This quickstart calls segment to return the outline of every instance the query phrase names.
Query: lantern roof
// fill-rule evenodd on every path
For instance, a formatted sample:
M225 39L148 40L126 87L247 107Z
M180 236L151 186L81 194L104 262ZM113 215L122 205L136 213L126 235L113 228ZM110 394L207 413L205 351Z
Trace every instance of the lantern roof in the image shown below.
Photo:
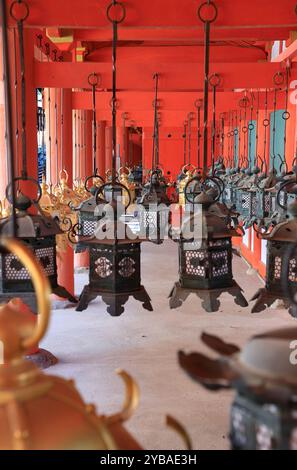
M92 214L94 214L95 211L98 204L96 202L96 196L94 195L81 203L77 208L76 210L84 212L88 212ZM100 202L99 203L100 205Z
M18 238L39 238L53 236L58 235L63 233L55 219L45 215L33 215L28 213L24 211L19 211L16 217L17 221L18 233ZM12 217L1 219L0 224L0 233L4 235L10 235L12 228Z
M143 196L141 197L140 204L144 205L155 204L161 204L170 205L170 201L168 197L166 192L164 183L162 184L160 180L159 176L156 172L152 174L149 184L147 182Z
M202 238L211 240L212 239L220 239L241 236L237 231L229 226L226 221L230 212L226 211L226 217L224 217L221 208L214 199L214 197L210 191L204 192L204 191L195 197L195 205L199 204L201 208L201 213L199 210L195 210L188 218L186 218L183 224L182 231L186 234L188 228L193 225L195 216L198 224L201 216L200 222L202 225Z
M296 339L297 328L288 328L269 332L252 337L241 351L236 345L226 343L217 337L202 333L201 341L221 355L216 359L211 359L203 354L198 353L186 354L179 351L179 361L181 366L190 374L192 378L208 388L214 390L231 387L248 391L264 401L269 400L276 402L285 402L297 399L297 380L296 367L290 359L290 343Z
M290 217L289 219L276 225L269 234L265 234L261 235L261 238L271 241L280 241L285 242L292 243L296 241L297 226L297 201L295 201L289 205L288 210Z

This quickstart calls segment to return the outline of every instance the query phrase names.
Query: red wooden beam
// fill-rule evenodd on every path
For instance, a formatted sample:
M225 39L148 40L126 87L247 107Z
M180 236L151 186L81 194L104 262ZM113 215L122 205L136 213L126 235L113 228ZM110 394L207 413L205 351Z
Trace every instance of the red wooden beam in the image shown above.
M170 63L197 62L204 63L204 47L202 42L192 45L191 44L168 46L145 44L144 45L137 43L128 45L120 45L117 52L117 57L118 61L125 60L133 61L135 63L144 61L149 62L154 61L156 64L160 62ZM220 43L211 47L211 62L256 62L266 60L267 56L264 47L248 47L232 45L225 45ZM112 54L111 47L100 44L98 48L87 55L87 62L110 62Z
M133 28L128 28L122 25L119 29L119 40L134 41L148 41L157 42L161 41L169 43L177 42L180 44L186 43L190 40L195 41L203 41L204 33L200 26L174 28L172 27L160 28L151 28L138 26ZM211 35L212 40L221 40L238 41L242 40L253 41L267 41L284 40L288 39L292 26L284 27L280 26L268 27L258 28L258 29L246 27L244 29L236 28L213 28ZM89 29L83 29L79 28L74 31L74 39L81 41L112 41L112 33L109 28Z
M118 90L151 91L153 87L153 74L157 72L160 74L160 89L164 91L180 91L203 90L203 64L175 63L177 64L155 63L129 64L125 61L118 61ZM107 90L111 88L111 63L41 63L35 62L34 67L35 87L89 88L87 79L90 73L95 72L101 76L101 88ZM273 75L281 69L281 65L276 63L212 63L210 69L211 73L218 73L222 79L221 89L226 91L238 88L258 88L273 87ZM292 64L291 76L292 80L297 78L297 64Z
M288 31L295 29L296 25L296 0L273 1L269 0L236 0L214 0L218 7L218 17L213 27L214 31L218 29L223 31L236 29L242 31L243 36L248 28L255 38L258 31L263 29L272 30L276 28ZM106 9L111 0L87 0L83 2L75 0L33 0L30 3L30 14L25 23L29 27L72 28L112 28L106 17ZM143 27L150 28L163 27L167 28L194 27L203 30L203 25L197 17L197 8L203 2L198 0L161 0L151 0L147 2L136 0L129 0L126 5L127 16L123 25L127 28ZM10 25L14 24L13 19L9 17ZM13 0L7 0L9 8Z
M183 112L185 116L189 111L196 112L195 101L203 98L203 94L194 92L163 92L159 93L160 112L167 111L179 111ZM154 96L154 92L119 92L117 97L119 113L124 112L142 112L151 115ZM223 112L232 109L239 109L239 101L244 96L242 92L220 92L217 98L217 112ZM84 92L72 92L72 109L92 109L92 94L89 90ZM96 107L99 114L107 111L108 119L110 118L110 104L112 96L110 92L97 92L96 97ZM259 109L264 109L266 96L265 91L259 93ZM281 109L285 102L284 92L278 94L278 104ZM274 97L272 92L268 94L268 109L272 109ZM254 94L254 109L256 109L258 96L257 91ZM251 98L250 92L247 97Z

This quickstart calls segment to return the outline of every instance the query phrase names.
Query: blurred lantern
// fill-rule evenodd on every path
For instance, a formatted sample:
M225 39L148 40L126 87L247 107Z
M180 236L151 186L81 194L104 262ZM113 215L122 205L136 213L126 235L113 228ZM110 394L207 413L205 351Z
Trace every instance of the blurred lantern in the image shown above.
M289 219L276 225L269 233L259 234L260 239L267 240L266 278L265 288L260 289L251 300L257 300L252 309L252 313L259 312L265 309L274 303L277 299L281 299L287 308L290 305L289 300L284 291L281 280L284 275L283 261L288 247L294 243L296 239L297 221L297 201L290 205L288 210L290 215ZM297 287L297 258L293 256L289 262L289 269L286 270L286 282L292 286Z
M235 388L237 393L231 409L230 436L232 450L297 450L297 384L296 367L289 357L292 342L296 340L297 328L291 328L269 332L253 337L241 351L236 345L228 344L216 337L205 334L202 335L202 341L213 350L221 355L216 359L212 359L200 353L187 354L179 352L179 362L182 368L194 379L210 390L215 391L220 389Z
M43 270L32 255L31 251L18 241L1 238L1 246L20 262L31 275L37 297L39 319L38 323L33 322L30 314L19 310L13 305L0 305L0 335L4 351L4 365L0 365L0 450L67 450L140 449L139 443L124 429L123 424L131 415L137 406L139 399L138 387L127 373L119 371L126 385L126 398L123 410L113 416L97 415L94 405L86 405L76 389L72 380L65 380L60 377L45 375L32 363L23 359L23 355L40 341L46 332L50 313L50 287Z
M194 203L198 208L184 220L181 231L181 235L175 239L179 244L179 281L174 286L170 294L170 308L180 307L190 294L194 293L203 300L202 306L206 311L211 312L218 311L220 304L218 300L219 296L226 292L235 297L235 302L244 307L248 305L242 294L242 290L233 279L232 268L232 237L241 236L237 231L227 224L221 214L217 215L218 208L214 207L221 193L217 182L218 194L216 199L204 190L194 198ZM209 177L204 183L208 180L217 181ZM187 187L185 193L188 200Z

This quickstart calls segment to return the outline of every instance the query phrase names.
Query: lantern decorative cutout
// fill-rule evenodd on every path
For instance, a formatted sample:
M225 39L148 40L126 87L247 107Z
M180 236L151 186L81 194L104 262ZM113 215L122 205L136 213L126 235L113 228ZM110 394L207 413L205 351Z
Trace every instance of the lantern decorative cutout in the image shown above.
M28 314L5 305L0 305L0 338L4 346L4 365L0 365L0 450L61 450L142 449L136 440L126 431L123 424L132 414L138 404L139 398L138 387L130 376L123 371L118 371L126 385L126 398L123 411L111 416L97 415L94 405L86 405L75 387L73 381L49 375L45 375L31 362L24 360L23 355L31 348L40 341L46 332L50 313L50 285L44 274L44 271L33 256L31 251L18 241L1 239L1 245L20 261L30 273L36 292L38 307L39 321L34 327ZM14 413L10 413L13 407Z
M140 232L141 236L150 241L157 244L162 244L166 235L167 235L170 221L170 201L166 192L166 186L160 179L160 173L156 170L152 172L149 183L146 184L144 188L142 197L139 204L141 206L138 214L139 218Z
M275 211L275 198L272 197L277 180L276 179L276 175L274 170L271 170L267 176L265 173L259 174L259 179L256 183L256 194L257 200L255 218L257 220L263 221L268 220L272 217Z
M203 300L202 307L208 312L214 312L218 311L220 304L218 299L222 294L227 292L234 297L237 304L243 307L248 305L242 293L242 289L238 285L233 278L232 269L232 236L241 236L236 230L227 225L223 218L211 212L211 208L219 198L221 193L217 182L219 191L216 200L209 194L202 192L195 197L194 204L201 206L201 214L196 210L183 223L181 236L175 240L179 242L179 281L174 286L170 294L170 308L180 307L190 294L194 293ZM197 237L189 235L188 239L183 237L184 233L190 234L195 224L200 224L202 233ZM185 193L188 201L187 187Z
M107 311L113 316L120 316L124 311L124 305L128 300L130 296L143 303L143 308L152 311L152 307L149 296L144 288L141 284L141 277L140 273L141 267L141 239L135 237L127 225L120 221L121 217L125 215L125 208L119 201L113 200L111 204L101 198L101 203L105 202L104 211L105 215L98 223L94 236L89 238L88 241L82 241L82 244L88 246L90 257L89 284L85 286L81 294L77 308L78 311L85 310L91 300L94 300L97 296L101 296L103 301L107 304ZM96 204L99 204L99 198L106 186L111 184L107 183L100 188L96 196ZM127 188L116 182L113 186L117 190L127 191Z
M55 220L44 215L32 215L28 213L28 209L32 206L32 202L27 196L20 194L17 199L16 206L18 210L17 217L18 233L18 237L24 244L30 248L43 267L45 272L49 279L53 293L60 297L68 299L71 302L76 303L77 299L70 294L66 289L58 284L57 268L56 261L56 236L62 233L62 232ZM19 297L30 307L33 312L36 312L36 304L33 286L28 271L18 261L14 255L4 252L0 254L0 297L1 301L6 301L14 297ZM1 219L0 224L0 234L10 236L12 228L12 217ZM41 193L39 186L39 197Z
M255 167L252 172L248 172L247 177L240 181L237 187L238 189L237 209L241 216L244 222L248 221L250 219L255 215L257 207L257 198L256 191L250 190L257 181L258 175L260 171L258 167Z
M264 333L253 337L242 350L235 345L226 343L219 338L204 333L201 338L205 344L220 355L217 359L210 358L200 353L185 354L179 351L179 362L182 368L195 380L211 391L232 388L236 389L236 396L231 407L230 438L232 450L297 450L297 383L296 366L289 360L290 344L297 338L297 328L290 328Z
M263 311L274 303L277 299L281 299L284 303L285 307L289 308L290 304L289 300L283 288L282 279L284 275L284 267L283 263L288 247L292 245L296 241L297 219L297 201L289 206L288 211L290 215L289 219L276 225L269 233L259 234L260 239L267 240L266 282L265 287L258 290L251 300L257 300L252 309L252 313ZM290 260L290 268L287 273L286 282L293 286L297 286L297 257L293 256Z

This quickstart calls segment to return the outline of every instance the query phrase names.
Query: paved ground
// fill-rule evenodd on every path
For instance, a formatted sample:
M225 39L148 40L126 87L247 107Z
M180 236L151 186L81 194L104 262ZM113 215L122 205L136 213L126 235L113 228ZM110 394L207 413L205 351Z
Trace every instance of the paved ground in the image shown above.
M270 309L262 313L252 315L249 308L237 307L226 293L222 298L220 313L207 314L201 309L200 300L194 296L189 297L186 303L178 310L170 310L167 297L173 284L178 278L177 245L167 242L161 246L143 243L142 258L142 280L152 299L154 311L150 312L142 309L141 304L131 299L126 305L126 312L120 318L112 318L106 313L104 304L98 299L92 303L87 311L79 313L72 308L54 310L49 331L42 345L58 357L59 363L47 372L75 379L77 386L87 402L95 403L101 413L112 413L120 409L123 396L123 385L114 372L119 366L129 372L139 384L141 391L141 400L139 408L127 426L146 449L183 449L179 436L165 426L165 415L170 413L184 424L192 438L195 449L228 449L228 418L233 392L210 393L191 381L177 365L176 352L181 349L207 351L198 338L203 330L241 345L252 335L257 332L294 324L293 320L285 310ZM244 290L247 300L262 285L256 273L247 274L248 267L244 261L235 256L234 263L234 276ZM87 280L87 274L76 274L76 292L79 294Z

